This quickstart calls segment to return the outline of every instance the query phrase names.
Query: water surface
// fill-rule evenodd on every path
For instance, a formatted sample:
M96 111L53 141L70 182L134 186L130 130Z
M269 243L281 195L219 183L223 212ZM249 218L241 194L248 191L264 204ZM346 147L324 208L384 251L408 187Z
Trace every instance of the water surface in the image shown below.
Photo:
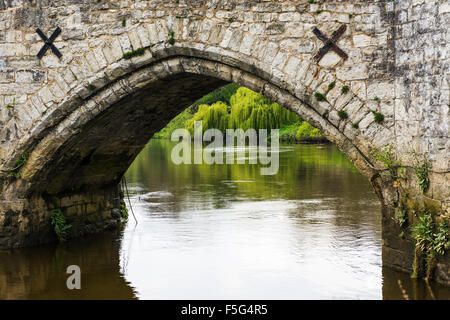
M400 284L411 299L439 298L446 299L450 298L449 290L435 284L429 288L421 281L414 281L406 274L382 267L381 254L381 206L370 184L333 145L285 145L280 148L280 170L275 176L260 176L260 165L175 165L171 162L170 153L174 144L163 140L153 140L138 157L126 174L132 209L139 223L135 225L132 213L124 230L86 238L61 245L51 245L0 253L0 299L19 298L180 299L402 299ZM82 272L82 291L68 291L65 286L65 268L71 264L80 265Z

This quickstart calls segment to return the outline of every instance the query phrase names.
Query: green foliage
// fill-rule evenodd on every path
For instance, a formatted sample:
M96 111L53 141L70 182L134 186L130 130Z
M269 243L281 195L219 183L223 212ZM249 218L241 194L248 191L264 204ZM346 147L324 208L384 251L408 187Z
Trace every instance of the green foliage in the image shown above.
M200 105L211 105L219 101L221 101L229 105L230 105L231 98L236 92L239 88L239 85L232 83L227 85L213 91L204 96L198 100L192 105L186 109L177 116L164 128L159 132L154 135L155 138L170 138L173 131L179 128L184 128L187 120L191 119L198 110Z
M317 12L315 13L319 14L323 11L319 9L315 11Z
M299 140L310 138L319 138L324 137L322 133L319 129L315 128L308 123L304 121L303 121L296 134L296 138Z
M328 89L331 90L335 87L336 83L334 80L333 82L332 82L328 85Z
M6 176L9 178L14 178L18 179L21 178L21 174L20 169L21 168L25 165L28 159L28 154L22 154L18 160L16 162L13 168L9 168L8 172L9 171L10 173Z
M374 116L374 121L379 124L381 124L384 120L384 115L382 113L374 111L372 111L372 112Z
M396 209L395 212L395 217L392 219L401 227L403 227L407 220L407 214L405 210L400 209Z
M138 48L138 49L127 52L123 54L123 58L126 59L130 59L136 56L140 56L144 54L145 52L145 48Z
M169 33L169 37L168 42L170 45L174 45L175 43L174 34L175 36L175 34L173 30L170 30Z
M252 128L256 130L261 129L272 129L279 128L283 125L293 124L300 122L300 118L294 113L284 108L278 104L263 96L247 88L241 87L237 91L230 99L231 110L230 111L230 119L228 127L232 129L241 128L245 130Z
M126 19L124 19L126 18L122 19L122 27L126 27Z
M380 100L379 97L375 96L373 100L375 101L379 101Z
M315 3L315 0L308 0L308 3L313 4Z
M216 90L206 95L182 112L176 117L163 129L159 132L155 134L154 138L169 138L174 130L179 128L186 127L193 135L194 125L194 121L202 121L202 126L204 131L210 128L216 128L220 130L224 133L226 129L235 129L240 128L244 130L251 128L258 130L259 129L280 129L280 139L283 141L296 141L325 140L321 132L300 119L296 114L286 109L257 93L233 83Z
M122 219L127 220L128 218L128 210L125 204L122 203L120 206L120 214Z
M205 104L210 105L215 103L221 101L228 105L231 105L231 96L235 95L240 86L234 83L232 83L225 86L215 90L209 93L198 100L191 106L192 113L198 112L198 107Z
M356 129L360 128L359 127L359 123L352 123L352 127Z
M450 238L448 225L444 222L440 222L435 233L435 227L432 216L428 211L424 211L421 217L419 217L419 221L412 229L412 235L416 242L416 252L414 266L413 277L417 277L419 272L419 265L420 267L419 259L423 257L426 259L427 265L427 278L431 274L431 270L435 261L447 251L450 247Z
M228 21L230 23L232 23L234 21L233 18L229 18Z
M350 19L354 16L352 14L348 14L348 16Z
M423 157L423 161L418 160L418 155L414 152L413 151L414 159L414 163L413 167L417 178L417 183L423 194L424 193L429 189L430 184L429 173L429 169L431 169L431 165L427 159L425 154Z
M446 251L450 248L450 242L449 229L448 225L444 222L442 222L438 225L437 231L438 232L434 233L434 236L431 242L431 249L432 255L439 256L440 256L444 255Z
M217 101L210 106L205 104L199 106L197 111L192 118L186 121L185 128L193 133L195 121L202 121L203 127L203 132L213 127L223 132L227 129L235 129L239 128L245 130L252 128L256 130L261 129L272 129L279 128L283 125L291 124L300 122L300 118L295 114L291 112L261 95L241 86L229 100L229 105L222 101Z
M296 141L296 134L298 130L300 125L299 123L295 123L295 124L286 125L282 125L279 129L279 136L281 141L294 142Z
M318 102L319 101L327 101L325 96L321 93L319 92L315 92L315 96Z
M397 171L398 167L401 167L401 161L399 161L395 160L395 158L393 154L393 146L391 145L385 145L382 149L374 148L372 152L372 154L378 161L382 162L384 166L389 172L391 176L394 180L397 180L398 176Z
M349 86L345 85L341 88L341 93L344 94L348 93L349 91Z
M339 118L342 120L344 120L348 118L348 113L344 110L339 110L338 113Z
M56 209L51 212L51 224L53 225L55 233L60 241L63 242L66 240L67 233L66 231L72 227L71 225L67 225L66 222L64 215L62 213L61 209Z
M194 117L188 120L185 125L185 128L189 130L192 136L194 132L194 125L195 121L202 121L203 128L203 132L209 129L214 128L218 129L223 132L228 128L229 117L228 110L228 106L224 103L220 101L210 106L204 105L199 106L199 110L194 116Z

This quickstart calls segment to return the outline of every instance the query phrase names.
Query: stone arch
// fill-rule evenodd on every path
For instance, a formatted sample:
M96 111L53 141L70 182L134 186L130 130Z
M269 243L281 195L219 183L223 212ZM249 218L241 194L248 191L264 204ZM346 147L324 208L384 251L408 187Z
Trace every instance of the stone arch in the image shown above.
M318 111L324 109L308 90L292 93L293 88L282 87L271 80L268 73L239 61L232 61L218 55L208 55L208 59L195 54L195 50L188 50L190 56L186 55L185 47L181 51L172 48L168 50L156 51L108 66L108 74L117 76L101 86L95 86L91 83L99 83L103 73L96 78L78 85L44 118L34 126L27 139L20 140L10 157L11 161L25 152L29 153L29 159L21 170L22 178L4 183L2 195L10 200L2 204L4 211L18 213L17 228L27 230L31 228L40 239L44 239L46 232L42 233L42 226L49 218L51 208L67 208L68 216L101 212L95 220L101 230L114 224L111 211L117 205L117 185L122 175L153 134L167 124L174 116L203 95L224 84L234 82L247 87L268 97L297 113L303 118L322 130L329 139L337 144L366 176L371 179L381 198L381 186L374 181L378 174L365 154L343 133L344 125L338 126L334 125ZM93 227L80 219L76 233L86 232ZM28 241L19 236L11 239L17 245ZM164 105L158 108L154 104L155 100ZM133 133L122 131L123 127ZM105 218L111 222L104 223Z
M124 60L110 66L108 81L100 89L92 83L101 83L103 74L74 88L74 94L69 95L53 108L53 112L35 127L28 140L23 139L23 146L18 146L11 158L14 159L23 152L30 151L30 160L22 170L23 178L27 183L25 189L36 190L37 180L48 181L42 173L51 162L53 156L61 146L68 143L91 121L114 105L124 101L136 94L143 93L146 87L168 79L186 76L196 77L199 82L201 77L210 78L211 86L201 91L202 96L216 86L216 82L220 84L234 82L247 87L270 98L293 111L323 131L329 140L333 141L350 159L364 175L371 179L377 174L369 159L368 141L360 148L356 139L351 139L347 136L350 122L344 119L334 123L330 118L330 113L336 113L332 105L326 102L328 109L324 107L325 103L316 100L311 89L303 86L301 91L281 79L277 84L269 74L253 65L231 60L218 54L211 54L190 49L175 50L178 48L170 48L171 50L156 51L131 60L131 64ZM347 97L347 104L353 99L360 103L359 99L351 94L340 94ZM169 119L155 120L161 128L168 122ZM80 101L80 93L86 90L84 99Z

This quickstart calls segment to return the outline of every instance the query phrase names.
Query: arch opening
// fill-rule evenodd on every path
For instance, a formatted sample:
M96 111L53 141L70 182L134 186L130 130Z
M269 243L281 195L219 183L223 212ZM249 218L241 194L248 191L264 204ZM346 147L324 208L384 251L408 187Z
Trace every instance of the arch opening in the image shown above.
M259 93L297 114L303 119L322 131L327 139L336 144L365 176L371 179L378 196L382 199L381 189L377 184L376 173L362 152L334 125L312 106L312 95L304 94L304 101L262 76L263 72L259 71L252 73L225 63L195 57L171 56L134 69L100 88L81 102L78 96L69 102L75 105L55 123L48 122L37 136L42 138L23 148L30 150L29 159L21 171L22 179L5 185L4 194L14 195L22 207L19 216L27 216L26 222L17 220L14 227L29 230L7 240L17 246L27 243L44 242L53 237L49 222L50 212L56 208L64 210L65 214L73 220L74 228L70 231L75 235L98 232L118 224L120 200L119 182L129 166L154 134L163 128L178 114L204 95L226 84L233 82ZM5 210L14 214L17 203L11 201Z

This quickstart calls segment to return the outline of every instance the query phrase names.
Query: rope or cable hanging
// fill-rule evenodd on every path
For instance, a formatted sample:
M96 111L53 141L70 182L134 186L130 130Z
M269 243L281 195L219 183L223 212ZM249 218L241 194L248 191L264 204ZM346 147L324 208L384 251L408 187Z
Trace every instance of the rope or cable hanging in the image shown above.
M131 210L133 216L137 226L138 222L134 213L131 203L129 194L126 180L125 176L123 176L122 181L123 181L123 185L126 192L126 195L128 200L129 206Z

